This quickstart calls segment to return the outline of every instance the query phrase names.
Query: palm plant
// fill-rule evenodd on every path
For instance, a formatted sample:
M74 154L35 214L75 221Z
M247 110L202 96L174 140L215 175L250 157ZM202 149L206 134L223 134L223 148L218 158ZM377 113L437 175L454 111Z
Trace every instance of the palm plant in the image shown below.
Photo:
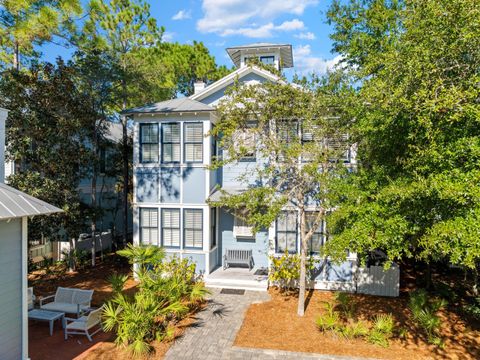
M182 318L193 308L203 301L208 292L202 283L195 278L195 264L187 259L180 260L174 257L164 262L165 254L163 250L155 247L139 247L129 246L128 248L119 252L119 254L127 257L132 264L137 264L136 276L139 282L134 296L127 296L121 292L127 279L120 275L112 275L110 278L115 294L114 298L106 304L104 311L104 326L107 331L115 331L117 335L116 340L117 345L125 346L136 356L145 354L152 350L151 341L156 340L160 341L173 335L173 329L172 324Z

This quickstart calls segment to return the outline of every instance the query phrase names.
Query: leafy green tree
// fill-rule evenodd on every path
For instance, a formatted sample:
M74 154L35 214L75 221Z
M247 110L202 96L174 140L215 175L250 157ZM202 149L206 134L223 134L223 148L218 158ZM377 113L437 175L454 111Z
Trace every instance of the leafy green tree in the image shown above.
M359 88L356 97L351 103L356 119L356 132L362 166L357 174L337 194L339 210L332 214L331 226L336 234L328 250L333 255L341 256L342 249L348 248L363 255L376 248L384 249L391 262L409 256L427 261L444 260L471 270L477 280L480 257L480 244L478 237L479 194L478 190L480 142L478 122L480 115L479 95L480 41L480 3L474 0L354 1L345 4L335 3L328 14L336 32L332 35L336 48L349 63Z
M74 70L59 60L56 65L45 64L32 67L29 72L18 72L14 70L5 73L0 82L0 105L11 109L7 122L7 144L8 158L20 165L18 171L8 179L12 186L61 208L65 212L46 218L34 219L30 227L34 239L42 236L53 237L64 235L68 239L77 236L83 225L82 212L84 208L80 200L77 188L82 175L80 170L88 163L89 151L85 146L87 120L92 116L87 105L87 98L77 89L74 79L76 75Z
M82 33L77 41L83 51L99 51L107 53L119 68L118 85L116 93L117 101L115 111L124 110L133 105L139 105L134 102L135 98L132 92L132 83L141 79L137 71L139 58L136 53L142 49L159 46L164 29L158 27L155 19L151 17L149 4L142 0L113 0L106 2L95 0L91 0L88 5L89 18L85 21ZM128 142L128 119L122 116L123 138L123 217L124 226L123 239L125 243L128 230L128 213L129 205L128 200L129 178L130 174L129 167L130 158Z
M348 148L348 141L343 141L346 124L340 113L331 111L335 108L334 92L343 90L326 84L322 79L315 79L311 82L305 82L300 86L293 86L283 82L244 86L237 83L228 90L228 100L222 101L218 108L219 120L211 134L218 137L223 156L215 162L214 168L234 165L248 156L257 158L238 179L244 186L245 191L239 194L232 194L222 191L221 199L212 205L222 206L233 211L254 227L255 231L269 227L284 209L298 212L300 240L300 262L298 315L303 317L305 308L306 264L309 251L318 249L309 249L309 243L314 233L318 229L330 208L329 190L336 178L347 170L340 159Z
M14 0L2 0L0 12L0 41L1 45L0 56L0 61L4 64L10 64L19 71L21 63L21 56L31 56L35 54L35 45L41 45L43 42L52 40L52 36L59 35L65 36L73 29L73 21L72 16L80 14L81 10L80 2L77 0L26 0L22 1Z

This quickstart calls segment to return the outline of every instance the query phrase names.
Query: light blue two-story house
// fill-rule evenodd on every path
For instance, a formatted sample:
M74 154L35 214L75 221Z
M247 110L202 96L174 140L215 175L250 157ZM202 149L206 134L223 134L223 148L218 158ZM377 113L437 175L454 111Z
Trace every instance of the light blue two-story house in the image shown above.
M237 69L223 78L207 86L202 83L195 83L195 92L192 96L146 105L123 112L134 120L134 169L133 173L134 201L133 211L134 221L134 243L163 246L168 253L190 258L197 263L197 271L204 274L207 285L226 287L267 288L267 282L264 270L269 267L269 255L300 251L299 236L295 212L286 212L268 229L252 235L251 228L238 219L228 209L209 207L207 200L219 196L218 187L230 192L240 191L243 185L239 179L248 166L255 166L255 154L245 161L226 166L216 171L208 169L213 156L220 154L214 139L207 135L216 122L216 105L224 98L226 88L236 80L244 84L280 81L277 76L262 68L247 63L252 56L280 70L293 67L292 45L259 43L250 45L228 48L227 52ZM324 258L315 274L315 288L355 290L354 275L357 265L357 257L353 254L343 264L333 264ZM225 252L233 249L252 250L254 270L230 271L223 270ZM318 249L325 239L321 228L314 238L317 243L311 249Z

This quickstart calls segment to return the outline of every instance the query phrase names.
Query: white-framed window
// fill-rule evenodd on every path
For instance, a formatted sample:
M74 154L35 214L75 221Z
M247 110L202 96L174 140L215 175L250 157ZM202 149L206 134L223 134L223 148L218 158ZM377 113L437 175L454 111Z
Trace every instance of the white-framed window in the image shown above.
M324 221L321 221L317 228L314 232L308 244L308 248L307 250L309 254L317 254L320 252L320 248L325 244L326 238L325 229L326 229ZM306 231L308 232L315 225L315 221L319 213L315 211L308 211L305 213L306 217Z
M184 163L203 163L203 123L199 122L193 123L186 122L184 125Z
M181 159L180 150L180 123L162 123L162 163L179 163Z
M184 248L196 248L201 249L203 246L203 209L184 209L184 217L183 224L184 228L183 232L184 240Z
M260 56L259 58L260 62L261 62L266 65L275 65L275 56L271 55L267 56Z
M283 253L287 251L292 254L297 253L297 235L298 231L297 212L295 211L282 211L277 219L276 224L276 238L275 236L276 253Z
M235 215L234 219L233 236L236 238L254 238L253 230L253 226L247 223L241 216L242 215L237 212Z
M180 209L162 209L162 219L161 223L162 233L162 245L165 247L171 247L180 248Z
M154 123L150 124L140 124L140 163L154 163L159 161L159 143L158 124Z
M234 142L235 142L234 146L237 151L242 154L242 161L255 161L256 157L256 136L254 130L252 129L255 125L253 123L247 125L247 127L243 129L237 130L234 136Z
M140 208L140 243L144 245L158 245L158 208Z

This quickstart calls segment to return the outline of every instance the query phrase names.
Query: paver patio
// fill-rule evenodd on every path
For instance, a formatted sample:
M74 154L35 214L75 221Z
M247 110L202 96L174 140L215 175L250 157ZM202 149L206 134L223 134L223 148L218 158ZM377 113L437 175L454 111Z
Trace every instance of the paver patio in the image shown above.
M219 289L210 289L212 292L206 309L198 314L197 321L168 351L165 358L169 360L187 359L208 360L226 359L241 360L257 359L261 360L274 359L290 359L295 358L296 360L309 359L336 360L351 360L355 358L348 357L302 353L297 353L285 351L241 348L233 346L236 335L242 324L245 312L251 303L267 301L271 298L267 292L247 291L242 295L221 294Z

